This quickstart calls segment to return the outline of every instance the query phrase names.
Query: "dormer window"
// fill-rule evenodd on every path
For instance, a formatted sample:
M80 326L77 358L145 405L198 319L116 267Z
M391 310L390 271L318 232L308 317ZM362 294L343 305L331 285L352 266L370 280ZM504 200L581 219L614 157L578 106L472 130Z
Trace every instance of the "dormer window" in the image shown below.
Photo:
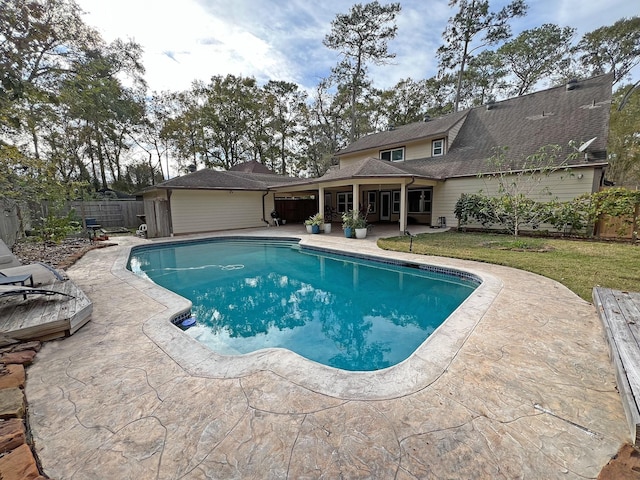
M380 159L393 162L404 161L404 147L400 148L392 149L388 150L380 151Z
M444 154L444 139L438 139L432 141L432 156L440 156Z

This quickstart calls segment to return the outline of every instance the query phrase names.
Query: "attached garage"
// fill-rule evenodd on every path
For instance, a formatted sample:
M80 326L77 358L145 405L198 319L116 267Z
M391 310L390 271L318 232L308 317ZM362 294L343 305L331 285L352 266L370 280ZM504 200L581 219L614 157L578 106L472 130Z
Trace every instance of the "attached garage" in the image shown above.
M273 193L254 191L240 191L174 190L171 195L170 206L171 216L173 223L173 233L177 235L222 230L259 227L264 225L274 207Z
M232 229L252 228L264 226L271 221L270 213L274 210L274 194L271 188L301 181L298 179L275 174L256 162L249 162L229 171L218 171L205 169L172 179L144 190L142 194L144 199L147 233L150 238L211 232Z

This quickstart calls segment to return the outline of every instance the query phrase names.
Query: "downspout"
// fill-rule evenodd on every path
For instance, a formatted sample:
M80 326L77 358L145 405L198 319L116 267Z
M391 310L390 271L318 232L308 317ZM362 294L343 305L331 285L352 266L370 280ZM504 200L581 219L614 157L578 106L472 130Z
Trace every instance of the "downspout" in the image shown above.
M401 206L403 202L405 207L404 210L404 218L402 223L404 224L403 234L411 236L410 232L407 229L407 205L408 187L412 185L415 181L415 176L411 176L411 180L408 184L404 185L404 194L402 199L401 200ZM401 210L402 212L402 207Z
M266 223L268 227L269 225L270 227L269 221L268 221L264 218L266 217L265 210L265 199L266 197L269 193L268 189L263 195L262 200L262 206L263 214L262 221Z
M169 231L170 237L174 236L173 224L172 213L171 203L172 189L167 189L167 203L168 213ZM156 224L157 225L157 221ZM156 227L157 230L157 226Z

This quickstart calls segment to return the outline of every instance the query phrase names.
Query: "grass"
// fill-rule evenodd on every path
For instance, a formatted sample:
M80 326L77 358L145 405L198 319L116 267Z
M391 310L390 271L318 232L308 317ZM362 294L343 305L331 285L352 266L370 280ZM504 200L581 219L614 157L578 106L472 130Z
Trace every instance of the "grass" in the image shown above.
M508 266L536 273L560 282L585 300L592 301L592 290L595 285L619 290L640 292L640 246L622 243L546 238L530 238L522 237L517 240L505 235L481 233L464 233L453 231L443 233L419 235L413 239L413 253L471 260ZM384 249L409 252L410 238L405 236L378 240L379 247Z

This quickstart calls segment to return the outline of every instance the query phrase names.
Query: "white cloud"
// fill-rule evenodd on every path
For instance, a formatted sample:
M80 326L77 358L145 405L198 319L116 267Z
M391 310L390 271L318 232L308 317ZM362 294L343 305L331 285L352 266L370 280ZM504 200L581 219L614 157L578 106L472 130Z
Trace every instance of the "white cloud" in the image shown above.
M87 24L96 27L107 41L131 38L143 46L145 52L143 62L147 70L146 78L153 90L187 90L195 79L208 81L211 76L230 74L252 76L262 83L270 79L296 82L306 89L312 89L338 61L338 53L323 47L322 40L331 29L331 22L338 13L347 13L354 2L350 0L333 0L329 2L316 2L308 0L186 0L160 0L152 2L141 0L77 0L82 9L89 12L85 18ZM448 0L404 0L398 22L398 36L388 45L397 55L393 65L370 68L374 83L378 88L388 88L403 78L423 79L435 75L437 71L436 50L442 42L441 36L448 19L454 12L448 5ZM637 6L627 0L612 0L605 2L570 0L539 0L531 3L527 17L513 21L514 34L547 23L578 27L579 35L604 25L608 25L625 16L638 15Z

